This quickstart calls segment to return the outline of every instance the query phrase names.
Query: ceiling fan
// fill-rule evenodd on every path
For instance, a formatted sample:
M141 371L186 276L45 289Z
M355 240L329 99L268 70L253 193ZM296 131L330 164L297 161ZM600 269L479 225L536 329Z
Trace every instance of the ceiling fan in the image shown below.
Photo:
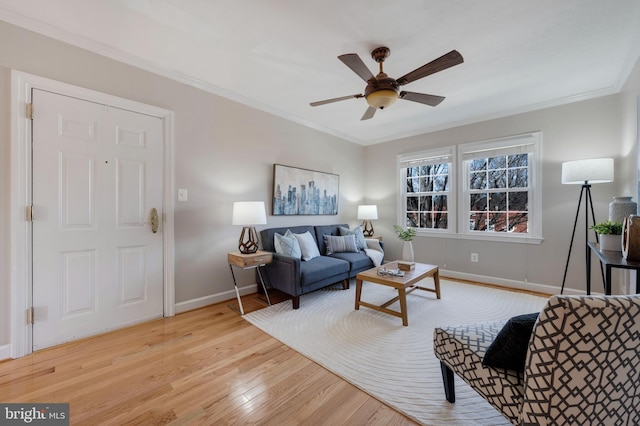
M463 62L463 57L458 51L454 50L412 71L397 79L393 79L383 72L383 62L390 54L390 49L386 47L378 47L372 51L371 56L379 65L380 71L378 75L374 76L358 55L354 53L341 55L337 57L354 72L367 83L364 94L356 94L309 103L312 107L354 98L365 98L369 106L360 120L366 120L372 118L378 108L383 109L389 107L399 98L432 106L436 106L443 101L445 97L414 92L400 91L399 87L438 72L459 64Z

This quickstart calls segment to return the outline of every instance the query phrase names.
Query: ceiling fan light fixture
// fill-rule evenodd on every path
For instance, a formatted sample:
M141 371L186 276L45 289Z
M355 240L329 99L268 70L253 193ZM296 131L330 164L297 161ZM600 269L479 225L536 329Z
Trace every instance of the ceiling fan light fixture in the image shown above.
M381 90L375 91L366 95L366 100L369 106L379 109L383 109L388 107L395 103L398 98L398 92L390 89L383 89Z
M454 50L412 71L397 79L391 78L383 71L383 63L390 54L390 49L386 47L380 47L373 50L371 56L379 65L380 72L375 76L362 60L355 52L341 55L337 58L348 67L366 83L364 94L358 94L329 99L310 103L312 107L354 98L365 98L369 106L360 120L367 120L373 118L377 109L384 109L395 103L398 98L431 106L435 106L441 103L445 97L414 92L401 91L399 87L459 64L464 61L459 52Z

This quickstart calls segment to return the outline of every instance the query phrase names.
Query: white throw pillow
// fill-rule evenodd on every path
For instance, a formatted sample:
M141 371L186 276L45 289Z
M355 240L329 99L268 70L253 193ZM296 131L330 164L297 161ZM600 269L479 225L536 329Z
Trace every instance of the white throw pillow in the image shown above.
M302 256L302 260L307 261L320 256L319 250L315 240L309 231L302 234L294 234L300 246Z
M274 234L274 245L276 253L292 257L299 259L301 258L301 249L297 239L291 231L287 230L284 236L277 233Z
M366 238L368 239L365 239L367 246L366 248L370 249L375 250L382 253L384 252L381 245L380 246L380 241L377 239L372 239Z

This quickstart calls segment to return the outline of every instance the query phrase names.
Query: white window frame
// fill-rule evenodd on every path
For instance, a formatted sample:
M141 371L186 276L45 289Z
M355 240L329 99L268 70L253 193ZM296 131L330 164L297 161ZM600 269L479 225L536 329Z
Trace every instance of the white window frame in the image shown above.
M429 229L415 228L418 234L452 234L456 232L457 226L457 214L456 210L457 198L457 192L456 152L455 147L448 147L407 154L398 154L397 159L398 181L400 187L398 193L398 219L397 224L406 229L406 198L408 194L406 192L406 168L412 163L415 165L421 163L438 163L447 162L449 165L448 177L449 181L449 190L445 193L447 196L447 212L448 216L447 223L447 229Z
M540 131L519 135L459 145L458 150L458 167L460 187L458 200L459 210L458 220L459 224L459 234L477 239L496 241L504 241L534 243L541 243L542 237L541 155L542 135ZM518 233L482 231L474 231L469 229L470 194L469 183L470 176L469 161L475 158L482 158L525 152L529 154L528 171L528 233L524 234Z
M406 168L409 163L423 160L434 161L450 157L449 176L449 188L447 204L448 212L448 229L424 229L416 228L418 236L439 236L448 238L533 244L539 244L543 241L542 232L542 179L541 175L542 163L542 132L533 132L524 134L475 142L453 146L397 155L396 167L399 185L397 201L397 225L406 228ZM529 154L528 179L528 190L529 232L525 234L520 233L473 231L469 230L469 171L465 161L479 153L478 157L490 154L489 156L516 152L526 146Z

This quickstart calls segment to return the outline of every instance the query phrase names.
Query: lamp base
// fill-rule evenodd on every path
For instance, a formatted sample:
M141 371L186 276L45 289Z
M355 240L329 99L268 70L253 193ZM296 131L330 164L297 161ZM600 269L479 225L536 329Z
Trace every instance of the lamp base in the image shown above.
M258 239L255 227L243 227L239 241L239 246L238 246L240 253L245 254L252 254L258 251Z
M577 225L584 194L585 202L585 226L584 230L585 240L585 256L589 260L591 255L589 245L589 240L588 236L590 227L589 226L589 207L590 210L592 222L595 226L595 216L590 188L592 186L586 181L582 186L576 212L571 239L564 272L560 294L563 294L567 276L571 254L576 232ZM591 268L588 266L590 261L587 259L586 277L587 275L587 295L591 295L590 280ZM599 262L601 271L602 279L606 291L606 281L602 262ZM598 234L594 231L596 242L599 242Z
M372 237L374 234L374 229L372 224L371 221L365 221L367 220L363 221L363 233L365 237Z

